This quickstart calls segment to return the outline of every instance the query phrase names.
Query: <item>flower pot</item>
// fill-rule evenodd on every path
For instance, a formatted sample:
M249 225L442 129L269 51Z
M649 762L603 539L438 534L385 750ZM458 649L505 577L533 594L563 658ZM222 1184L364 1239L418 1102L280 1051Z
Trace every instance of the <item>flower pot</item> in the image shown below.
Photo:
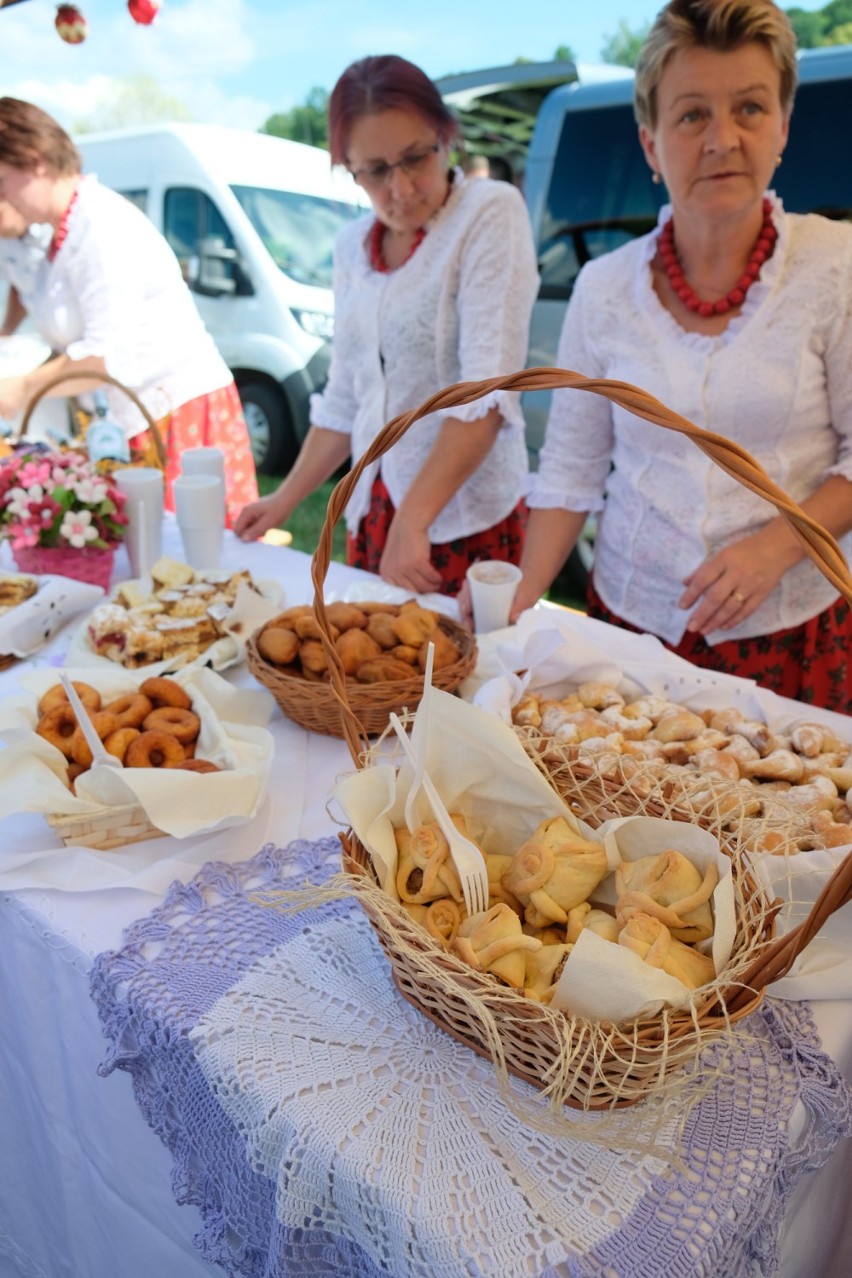
M47 547L36 546L13 549L13 557L18 568L22 572L36 575L49 574L65 576L108 590L114 562L115 549L85 548L79 549L69 546Z

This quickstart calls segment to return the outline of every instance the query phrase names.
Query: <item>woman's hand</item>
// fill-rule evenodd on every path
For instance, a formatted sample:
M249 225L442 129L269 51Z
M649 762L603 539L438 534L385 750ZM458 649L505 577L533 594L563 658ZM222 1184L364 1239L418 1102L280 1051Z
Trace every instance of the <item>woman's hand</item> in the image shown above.
M245 506L241 511L234 526L235 533L244 541L256 540L269 530L277 527L287 519L291 512L289 504L283 500L279 490Z
M25 409L30 398L25 377L21 376L0 378L0 418L10 419L15 417Z
M398 510L392 519L385 547L380 561L379 572L382 578L393 584L422 594L438 591L441 585L441 575L430 562L431 546L427 530L409 521Z
M704 634L717 630L727 630L739 624L754 612L773 590L787 570L801 555L786 556L777 540L764 530L735 542L705 559L698 569L684 580L685 590L677 605L685 610L699 602L687 625L687 630Z

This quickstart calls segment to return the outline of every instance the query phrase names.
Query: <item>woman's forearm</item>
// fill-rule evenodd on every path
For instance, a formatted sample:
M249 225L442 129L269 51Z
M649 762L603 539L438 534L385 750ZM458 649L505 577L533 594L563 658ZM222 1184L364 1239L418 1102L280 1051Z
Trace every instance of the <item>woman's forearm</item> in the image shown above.
M526 607L530 606L540 598L550 586L564 564L579 538L588 514L553 508L534 508L530 512L521 564L523 579L519 587L517 599Z
M448 417L444 419L433 448L397 510L395 518L414 529L425 532L454 495L478 468L491 449L501 427L502 419L499 409L493 408L484 417L468 422Z
M5 313L0 331L0 337L6 337L14 334L26 316L27 312L15 287L10 285L8 291Z
M294 508L334 474L350 455L351 439L348 434L315 426L311 426L293 466L277 490L277 494L290 510Z
M840 475L832 475L806 499L799 502L801 508L837 539L852 529L852 483ZM785 517L778 515L764 527L759 535L772 545L774 554L785 563L785 571L808 556Z
M74 360L65 355L58 355L48 360L25 375L24 382L28 396L31 398L42 390L53 378L63 374L68 378L44 393L47 398L58 398L81 394L102 388L104 384L102 380L90 375L107 372L104 359L98 356L90 356L82 360Z

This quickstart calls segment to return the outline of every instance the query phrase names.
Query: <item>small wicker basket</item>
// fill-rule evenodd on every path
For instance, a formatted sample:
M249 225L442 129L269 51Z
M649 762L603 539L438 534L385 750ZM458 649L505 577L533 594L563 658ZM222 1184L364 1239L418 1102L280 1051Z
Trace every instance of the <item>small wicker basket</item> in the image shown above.
M24 438L27 433L32 415L39 402L51 390L62 383L84 380L96 380L113 386L122 391L131 401L145 420L150 436L145 448L135 449L131 446L131 465L156 467L162 470L166 470L167 458L166 449L161 430L136 393L120 381L107 373L88 372L77 374L60 373L46 382L32 398L25 409L19 429L19 437ZM87 420L89 414L81 414Z
M728 1032L732 1024L756 1008L769 984L782 976L831 914L852 898L852 856L847 856L832 876L805 921L780 939L772 939L777 907L756 888L742 839L731 833L729 812L724 820L703 819L733 862L738 931L730 962L714 984L696 993L690 1005L624 1026L585 1021L533 1002L441 950L394 901L380 893L368 852L351 831L343 836L343 867L352 895L359 899L392 966L395 983L406 998L439 1027L511 1072L546 1091L552 1101L594 1111L632 1105L694 1061L707 1042ZM386 451L421 416L469 402L500 389L517 391L574 388L602 395L648 421L686 435L728 473L777 507L822 573L852 602L852 578L836 541L771 481L755 460L736 443L697 427L630 383L588 379L567 369L535 368L509 376L452 386L385 426L353 472L336 488L313 564L317 616L329 647L327 618L322 603L322 583L329 564L332 525L363 468ZM613 815L659 815L689 821L697 819L686 803L681 809L663 783L650 778L642 788L593 775L580 765L573 777L560 776L559 793L592 826ZM334 667L331 681L343 713L344 732L356 767L367 766L366 734L349 699L350 688ZM535 759L547 771L546 759Z
M130 804L120 807L105 807L83 816L73 815L47 815L46 820L67 847L81 845L101 850L111 850L133 843L144 841L162 836L164 832L152 824L141 805Z

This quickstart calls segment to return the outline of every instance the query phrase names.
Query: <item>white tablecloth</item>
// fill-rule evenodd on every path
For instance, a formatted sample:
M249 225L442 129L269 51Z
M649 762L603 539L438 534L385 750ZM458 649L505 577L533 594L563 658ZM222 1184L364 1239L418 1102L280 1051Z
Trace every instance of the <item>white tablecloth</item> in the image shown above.
M0 899L0 1278L187 1278L212 1272L193 1249L192 1236L199 1223L195 1208L176 1205L170 1178L170 1156L139 1115L128 1077L117 1073L104 1080L95 1073L104 1053L104 1042L87 987L93 956L118 946L123 928L159 903L162 889L126 887L97 892L17 891ZM276 711L271 724L278 754L268 801L251 825L178 845L171 839L138 845L154 859L179 853L186 881L205 860L243 860L269 841L281 846L298 837L315 838L335 831L325 805L331 779L352 766L343 742L302 731ZM793 1200L785 1231L784 1278L838 1278L852 1271L852 1237L847 1227L848 1186L852 1177L852 1142L845 1141L825 1169L807 1178ZM257 578L279 578L289 603L310 601L313 594L307 556L267 546L246 547L228 536L224 564L249 567ZM824 1046L852 1082L852 1008L848 1003L826 1002L813 1005ZM41 817L26 814L0 823L0 852L57 845ZM332 564L326 594L341 593L370 581L367 575ZM38 661L59 664L72 635L66 628ZM18 689L14 668L0 674L0 697ZM226 672L235 685L252 682L244 665ZM178 551L174 527L167 528L166 549ZM121 555L116 570L127 570Z

